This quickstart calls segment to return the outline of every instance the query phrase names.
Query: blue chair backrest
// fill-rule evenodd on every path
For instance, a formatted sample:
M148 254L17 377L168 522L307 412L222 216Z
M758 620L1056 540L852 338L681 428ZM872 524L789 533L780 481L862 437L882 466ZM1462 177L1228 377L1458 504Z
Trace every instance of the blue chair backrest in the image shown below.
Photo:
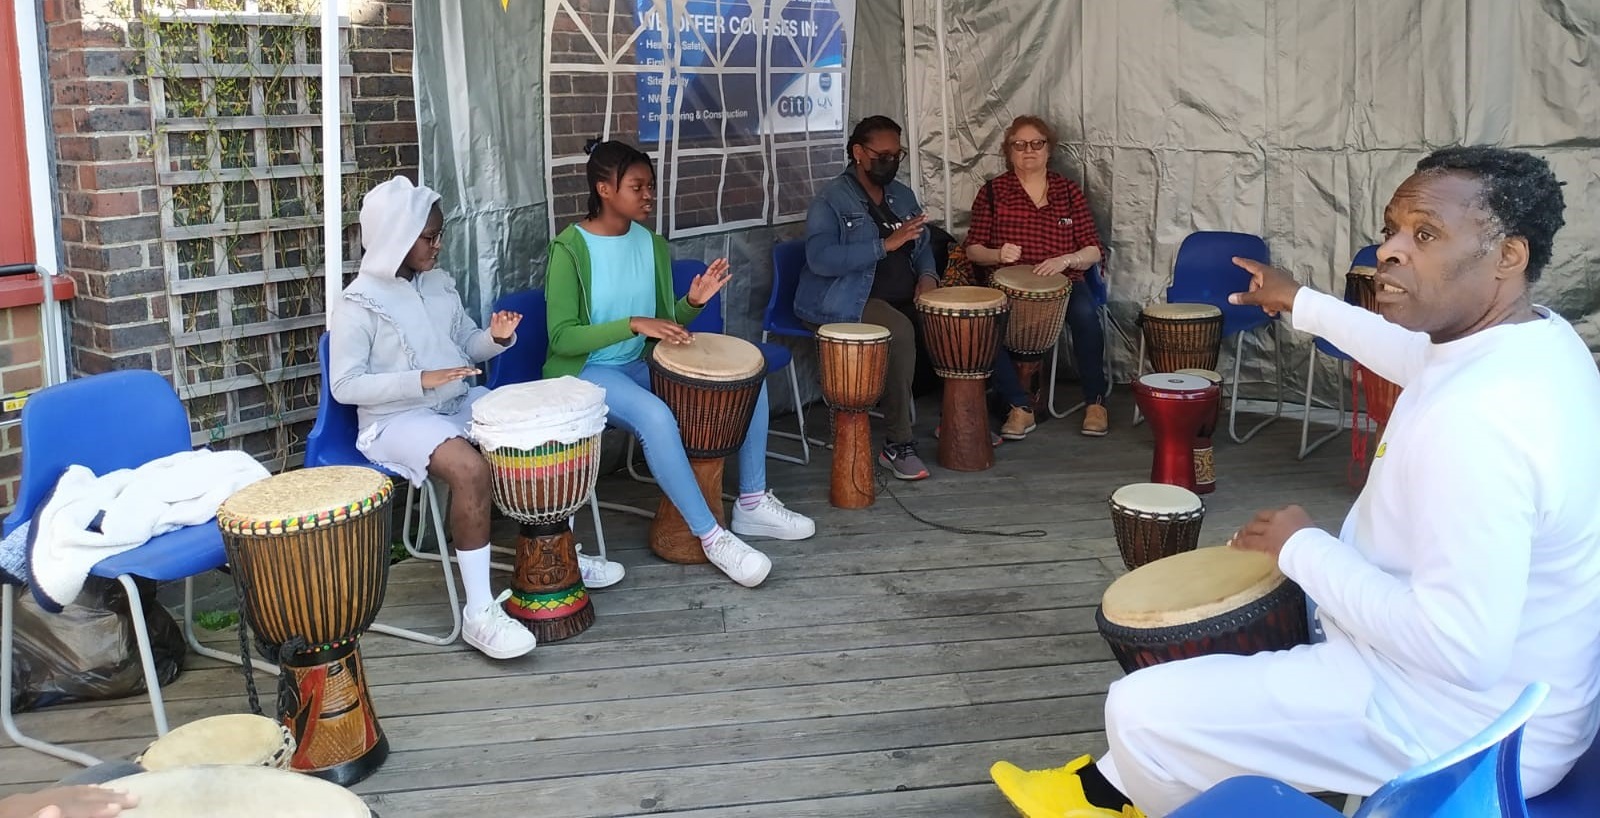
M699 316L687 325L687 329L694 332L723 333L725 324L722 311L723 293L720 291L707 302ZM672 267L675 295L679 297L686 295L694 278L707 270L708 266L705 262L692 259L674 260Z
M1357 266L1378 267L1378 252L1379 245L1373 244L1364 247L1357 251L1352 262L1352 268Z
M1356 813L1357 818L1479 818L1486 815L1507 818L1528 818L1520 780L1520 745L1523 728L1549 694L1548 684L1534 683L1528 686L1510 708L1483 731L1448 753L1404 773L1375 792Z
M1089 289L1097 307L1102 307L1107 304L1109 297L1108 287L1105 277L1102 263L1097 263L1084 272L1084 285Z
M5 534L32 517L69 465L82 465L98 476L121 468L133 468L162 457L193 449L188 413L171 384L161 375L149 370L121 370L82 378L51 386L36 393L26 401L21 414L22 467L14 511L4 521Z
M774 276L772 291L764 316L764 330L810 336L809 331L794 313L794 302L800 276L806 264L805 245L804 238L774 244L773 250Z
M1271 264L1270 253L1263 239L1256 235L1221 231L1199 231L1188 235L1180 246L1174 266L1172 283L1167 290L1167 302L1200 303L1214 305L1221 309L1230 326L1247 327L1266 322L1265 314L1258 307L1229 305L1228 298L1232 293L1248 291L1251 275L1230 260L1236 256Z
M321 377L317 418L306 440L305 466L362 465L368 461L354 446L359 430L357 407L340 403L332 395L329 373L330 335L324 332L319 339L318 355Z
M494 303L493 310L518 312L523 316L517 331L517 342L488 363L489 370L488 387L494 389L504 385L529 382L542 379L548 348L548 321L544 290L528 290L503 295Z

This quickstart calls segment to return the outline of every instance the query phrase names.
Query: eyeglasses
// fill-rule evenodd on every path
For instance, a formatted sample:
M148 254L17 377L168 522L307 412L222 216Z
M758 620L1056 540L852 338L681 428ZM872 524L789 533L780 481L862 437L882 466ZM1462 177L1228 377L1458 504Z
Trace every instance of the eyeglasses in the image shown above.
M1026 151L1039 151L1044 149L1048 144L1046 140L1039 139L1033 140L1017 140L1009 142L1009 147L1013 150L1019 152Z
M863 150L868 153L871 158L889 157L899 161L904 161L908 155L908 151L903 148L893 152L881 151L876 151L869 147L862 145Z
M425 233L418 236L418 240L436 247L442 246L442 242L445 230L442 228L431 236Z

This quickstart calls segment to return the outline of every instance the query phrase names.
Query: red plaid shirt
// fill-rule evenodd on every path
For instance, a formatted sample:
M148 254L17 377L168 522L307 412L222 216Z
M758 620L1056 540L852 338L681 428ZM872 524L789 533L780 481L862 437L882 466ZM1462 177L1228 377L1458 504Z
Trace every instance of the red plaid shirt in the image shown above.
M1015 174L1009 171L992 180L979 190L972 207L970 225L964 246L980 245L996 250L1008 242L1021 248L1020 264L1037 264L1045 259L1076 252L1090 246L1102 248L1085 196L1074 182L1054 172L1047 173L1047 201L1044 207L1036 206ZM1068 270L1068 276L1081 280L1082 272Z

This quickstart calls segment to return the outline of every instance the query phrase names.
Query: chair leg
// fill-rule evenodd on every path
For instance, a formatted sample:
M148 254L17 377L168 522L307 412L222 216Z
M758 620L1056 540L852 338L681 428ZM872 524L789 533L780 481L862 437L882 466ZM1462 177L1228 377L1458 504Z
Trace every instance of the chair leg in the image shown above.
M155 664L140 594L133 575L123 574L117 577L127 594L137 644L155 722L158 738L166 735L169 731L161 692L158 672Z
M1139 346L1136 360L1137 364L1136 372L1134 378L1136 384L1145 372L1145 352L1146 348L1144 334L1140 331ZM1132 425L1136 426L1143 422L1144 418L1138 406L1137 401L1134 401L1134 407Z
M1052 350L1049 374L1048 398L1046 404L1049 413L1056 419L1064 418L1085 408L1087 404L1084 400L1064 410L1058 410L1056 406L1058 366L1065 334L1065 328L1062 336L1058 336L1057 342Z
M653 476L639 472L636 465L636 454L638 443L638 437L629 433L626 460L627 471L630 477L640 483L657 484L658 482Z
M1277 335L1277 321L1269 324L1269 332L1273 340L1274 354L1274 374L1276 381L1277 400L1274 413L1250 429L1241 437L1236 430L1237 402L1241 364L1243 332L1237 334L1234 374L1231 390L1229 420L1229 433L1234 442L1241 444L1248 441L1269 424L1281 418L1284 404L1282 367L1281 366L1281 349Z
M426 505L425 514L432 514L435 534L438 541L441 553L437 556L444 575L452 623L452 627L446 636L438 637L412 630L378 623L374 623L368 630L429 645L446 646L454 643L459 635L462 623L461 605L454 576L453 560L449 558L443 514L438 501L438 495L430 483L425 483L423 489L423 501ZM419 540L421 525L419 522Z
M1311 407L1317 359L1318 355L1317 348L1313 346L1310 353L1310 362L1308 366L1307 381L1303 410L1300 450L1297 459L1303 460L1317 449L1340 434L1344 428L1344 412L1343 389L1339 389L1338 412L1333 429L1329 432L1308 443ZM1343 370L1342 360L1340 366L1341 374Z
M769 435L781 438L800 442L803 454L799 457L779 452L768 451L766 455L770 458L803 465L809 465L811 447L827 448L829 445L826 441L810 438L805 429L804 407L801 402L795 365L791 362L787 370L797 417L798 433L773 429L769 429Z
M101 760L90 755L26 736L20 730L15 723L11 707L15 636L15 599L17 586L6 584L0 586L0 727L16 745L87 767L99 764Z
M607 547L600 511L600 504L595 493L591 491L588 504L591 510L599 555L602 560L607 560Z
M199 655L242 666L243 660L239 655L204 646L198 640L194 628L193 577L186 577L184 583L184 599L181 614L184 635L189 648ZM279 675L280 671L276 664L254 657L251 663L253 668L262 670L274 676ZM243 628L248 627L242 615L236 627Z

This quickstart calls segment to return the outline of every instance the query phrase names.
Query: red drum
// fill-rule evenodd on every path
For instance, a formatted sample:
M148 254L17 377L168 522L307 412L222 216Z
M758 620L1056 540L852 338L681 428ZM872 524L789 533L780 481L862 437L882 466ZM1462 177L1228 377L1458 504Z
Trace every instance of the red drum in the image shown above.
M1141 377L1133 386L1136 402L1140 410L1149 420L1155 443L1151 482L1175 485L1194 491L1197 487L1195 479L1194 450L1200 431L1216 421L1221 388L1202 377L1172 373L1157 373Z
M1208 494L1215 490L1216 477L1212 437L1220 423L1220 398L1216 404L1217 410L1198 432L1194 446L1195 494ZM1219 387L1219 397L1223 378L1220 373L1205 369L1179 369L1176 374L1189 375L1203 378Z
M1269 556L1225 547L1200 548L1153 561L1119 578L1108 588L1096 613L1097 627L1126 673L1160 663L1211 654L1249 655L1261 651L1282 650L1310 642L1305 597L1300 587L1283 575Z

